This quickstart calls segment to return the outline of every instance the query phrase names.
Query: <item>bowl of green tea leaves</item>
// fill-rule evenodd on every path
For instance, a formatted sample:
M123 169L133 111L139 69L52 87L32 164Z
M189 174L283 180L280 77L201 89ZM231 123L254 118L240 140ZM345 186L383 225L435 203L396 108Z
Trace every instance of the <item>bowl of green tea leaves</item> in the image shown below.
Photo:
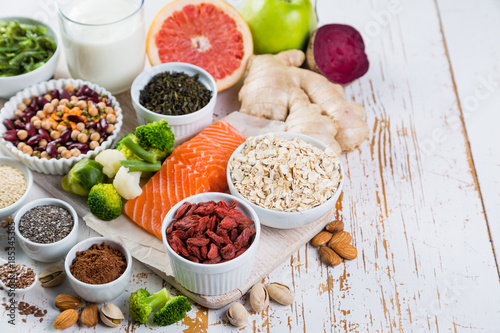
M58 39L57 35L53 29L42 22L33 19L21 17L10 17L6 18L0 18L0 97L7 98L11 96L18 91L30 85L50 79L54 74L59 54Z

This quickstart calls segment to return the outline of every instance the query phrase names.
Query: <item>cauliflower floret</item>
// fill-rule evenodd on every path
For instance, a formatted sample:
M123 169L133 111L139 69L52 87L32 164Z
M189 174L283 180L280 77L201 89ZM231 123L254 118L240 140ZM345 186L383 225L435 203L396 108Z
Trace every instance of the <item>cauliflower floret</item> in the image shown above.
M106 149L98 154L94 160L99 163L103 166L103 172L107 177L113 178L116 174L121 166L120 164L120 160L126 160L125 155L121 152L117 150L113 149Z
M122 166L119 169L114 179L113 184L120 196L127 200L134 199L142 193L142 189L139 184L140 180L141 172L128 172L128 168Z

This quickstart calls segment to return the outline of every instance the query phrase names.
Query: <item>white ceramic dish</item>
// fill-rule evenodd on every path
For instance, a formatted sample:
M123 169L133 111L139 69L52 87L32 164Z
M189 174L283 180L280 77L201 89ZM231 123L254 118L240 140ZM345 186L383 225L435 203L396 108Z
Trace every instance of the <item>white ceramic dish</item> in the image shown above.
M74 246L68 253L65 260L64 268L70 284L74 291L82 298L93 303L106 303L115 299L123 293L128 286L130 280L132 269L132 257L129 250L121 243L109 238L101 237L95 237L93 238L85 239ZM103 284L88 284L76 279L70 272L70 268L77 252L87 250L94 244L101 244L105 242L114 249L118 250L126 257L127 267L123 274L117 279L111 282Z
M205 70L197 66L190 64L178 62L171 62L157 65L149 68L142 72L134 81L131 87L131 93L132 103L135 110L139 124L142 125L156 121L166 120L175 136L175 144L177 145L188 140L212 123L213 113L217 98L217 87L214 78ZM185 115L171 116L159 114L151 111L147 109L139 103L140 93L143 89L151 80L153 76L163 72L183 72L189 75L199 74L199 81L212 92L212 97L209 103L201 109L195 112Z
M25 288L21 289L15 289L15 293L18 294L23 294L28 292L34 288L37 285L38 281L38 275L35 270L33 270L35 274L34 281L32 284ZM10 288L8 287L0 280L0 286L5 290L8 292L10 291ZM0 265L4 265L4 264L8 263L5 259L1 258L0 259ZM26 266L27 267L28 266L24 265L22 266Z
M343 188L344 178L344 173L342 163L340 165L341 180L336 192L333 196L324 203L318 206L303 212L283 212L267 209L259 206L251 202L240 194L235 188L232 180L230 168L227 168L227 179L230 193L240 200L251 206L255 211L259 217L262 225L280 229L290 229L300 227L319 220L334 208ZM325 144L318 140L303 134L288 132L281 132L277 133L271 133L255 136L256 140L271 134L277 135L287 140L291 140L295 138L300 139L310 144L323 150L328 149ZM245 143L243 143L234 151L230 158L229 163L234 159L235 155L240 153L243 150Z
M21 208L16 215L14 220L15 226L15 231L16 239L25 253L32 259L43 262L54 262L65 256L68 252L78 241L78 231L79 219L75 209L67 203L61 200L53 198L43 198L30 202L22 207ZM19 230L19 223L21 218L26 212L35 207L43 205L53 205L64 208L69 212L73 219L73 227L70 233L64 238L56 242L47 244L41 243L36 243L22 236Z
M48 80L54 75L61 50L61 44L58 36L52 28L43 22L27 17L2 17L0 19L10 21L17 20L21 23L40 25L44 26L47 30L47 35L55 41L56 45L56 50L49 60L42 66L30 72L10 77L0 77L0 97L5 99L9 98L19 91L27 87L40 82Z
M238 201L237 208L241 210L244 215L253 220L256 233L250 247L242 254L238 257L223 263L215 264L206 264L196 263L186 259L174 252L164 236L163 243L169 257L171 266L175 277L184 288L196 293L206 295L219 295L234 290L243 284L249 276L252 269L255 255L258 245L261 231L259 219L254 210L246 203L226 193L209 192L188 197L172 207L165 217L162 226L162 234L164 235L170 223L174 220L174 216L180 206L185 202L196 203L210 201L212 200L216 202L223 200L229 204L234 200Z
M17 160L9 157L0 156L0 165L5 165L10 166L17 169L22 172L26 180L27 187L25 192L20 199L13 204L4 208L0 209L0 218L2 218L11 215L21 207L24 203L28 197L30 191L32 187L33 177L31 171L23 164Z
M101 151L110 147L120 131L123 121L122 111L119 104L114 96L103 88L95 84L81 80L65 79L52 80L34 85L18 93L9 100L0 111L0 143L16 158L31 169L31 170L46 174L57 175L65 175L75 163L85 158L89 158L95 156ZM3 123L3 120L12 118L17 107L22 102L24 98L29 98L34 95L43 96L48 90L55 89L62 89L65 85L71 83L76 89L85 84L90 88L101 94L106 94L116 110L117 121L113 132L100 146L93 150L89 150L86 154L82 154L77 157L72 157L68 159L42 159L25 154L11 143L3 138L3 134L7 130Z

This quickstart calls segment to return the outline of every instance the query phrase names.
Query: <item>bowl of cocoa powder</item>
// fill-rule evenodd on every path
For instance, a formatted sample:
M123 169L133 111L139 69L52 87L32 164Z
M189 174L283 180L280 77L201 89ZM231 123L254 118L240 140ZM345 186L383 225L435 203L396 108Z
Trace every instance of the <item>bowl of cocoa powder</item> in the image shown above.
M128 286L131 275L132 267L132 258L129 250L121 243L112 239L103 237L94 237L82 241L75 245L67 254L64 268L71 286L77 295L90 302L97 303L104 303L109 302L121 295Z

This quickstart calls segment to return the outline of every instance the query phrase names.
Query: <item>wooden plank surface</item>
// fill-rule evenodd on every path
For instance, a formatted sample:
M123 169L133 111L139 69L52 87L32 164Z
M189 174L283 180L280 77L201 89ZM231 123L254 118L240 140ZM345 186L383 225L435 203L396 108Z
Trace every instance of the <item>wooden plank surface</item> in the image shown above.
M321 24L335 22L353 25L364 34L371 66L368 74L347 87L346 96L365 105L370 129L370 140L364 143L359 151L343 156L342 161L347 170L347 180L336 216L344 221L360 254L357 259L332 268L321 263L316 249L307 243L261 282L277 281L293 287L297 302L285 308L274 302L262 314L252 314L250 323L242 332L449 332L496 332L500 324L500 287L497 266L488 231L488 221L494 243L499 225L496 213L498 208L498 157L488 158L489 154L498 154L492 144L500 141L496 118L483 115L483 111L496 109L497 95L483 101L470 120L464 117L464 102L481 84L479 78L498 73L498 2L484 0L477 2L433 0L408 1L317 0ZM184 320L168 329L179 332L220 332L239 331L227 324L223 309L213 310L196 307ZM49 307L49 316L41 325L30 317L17 327L26 331L50 330L51 322L59 312L50 305L55 293L44 289L43 293L24 296L28 301ZM134 262L134 274L128 292L140 287L155 289L162 285L161 280L138 262ZM11 14L34 15L41 5L25 0L20 10ZM237 106L232 90L221 94L221 108ZM157 329L129 323L116 331L143 332ZM157 10L166 2L149 0L146 5ZM114 302L127 311L126 297ZM250 310L247 296L240 300ZM2 233L0 246L5 244L7 238ZM11 328L1 321L0 327ZM92 233L84 229L84 236Z

